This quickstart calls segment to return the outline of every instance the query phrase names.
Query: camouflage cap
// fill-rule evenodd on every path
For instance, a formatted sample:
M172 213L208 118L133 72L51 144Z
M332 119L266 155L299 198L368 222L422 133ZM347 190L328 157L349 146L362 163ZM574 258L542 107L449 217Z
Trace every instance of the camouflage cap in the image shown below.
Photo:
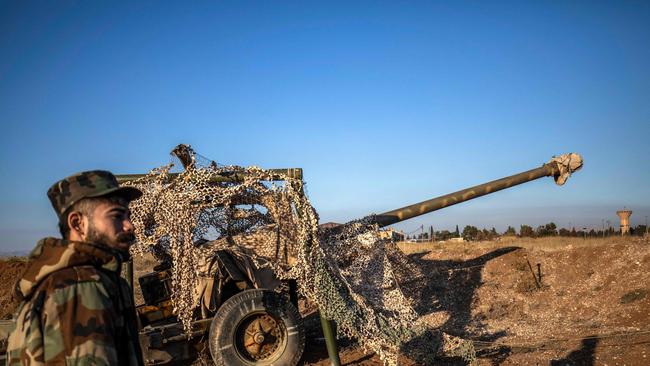
M115 176L109 171L98 170L82 172L72 175L57 182L49 188L47 194L57 215L60 216L70 207L81 199L86 198L98 197L114 193L121 194L130 201L138 198L143 194L140 190L134 187L120 187Z

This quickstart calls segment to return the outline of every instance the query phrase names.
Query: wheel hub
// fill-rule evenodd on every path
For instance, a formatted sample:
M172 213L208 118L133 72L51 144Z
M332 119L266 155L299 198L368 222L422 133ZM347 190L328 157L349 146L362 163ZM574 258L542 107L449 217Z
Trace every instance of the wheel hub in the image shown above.
M254 338L254 342L258 344L263 344L263 343L265 339L264 334L260 333L256 333L253 337Z
M271 357L278 348L282 341L282 331L281 327L275 319L266 313L262 313L251 316L238 326L237 334L238 344L241 344L240 350L242 354L253 360L263 360Z

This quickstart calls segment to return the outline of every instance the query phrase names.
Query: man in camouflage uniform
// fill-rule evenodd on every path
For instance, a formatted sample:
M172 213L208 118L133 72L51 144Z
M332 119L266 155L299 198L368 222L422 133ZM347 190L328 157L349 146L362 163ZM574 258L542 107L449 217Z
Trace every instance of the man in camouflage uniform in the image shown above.
M48 191L48 196L59 218L59 226L63 239L47 238L40 240L29 256L29 262L24 274L16 285L16 295L21 301L16 317L15 329L10 335L7 348L8 365L144 365L138 340L137 323L131 293L127 284L120 276L121 264L130 257L128 250L135 238L128 205L130 201L141 196L142 192L132 187L119 187L116 178L108 171L88 171L71 176L54 184Z

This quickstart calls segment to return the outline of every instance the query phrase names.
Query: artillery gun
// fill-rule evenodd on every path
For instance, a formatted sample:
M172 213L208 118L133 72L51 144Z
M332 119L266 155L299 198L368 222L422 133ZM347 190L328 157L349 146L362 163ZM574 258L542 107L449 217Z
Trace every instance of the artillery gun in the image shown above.
M297 365L302 355L305 344L305 332L302 320L297 308L298 299L295 280L280 280L269 268L259 268L246 258L228 250L217 250L210 262L212 277L202 282L201 297L194 310L191 327L191 334L187 334L176 316L171 299L171 267L164 263L155 267L153 272L141 276L138 280L145 303L137 306L140 324L140 340L143 350L145 363L149 365L185 365L192 361L205 346L207 341L215 365ZM544 177L552 176L559 185L563 184L571 173L581 168L583 159L577 154L565 154L537 168L455 192L369 217L372 224L383 227L504 189ZM329 356L334 366L339 364L332 324L327 319L321 318ZM281 179L287 176L302 183L303 176L300 168L272 169L269 180ZM225 182L236 184L246 178L240 173L219 175L212 183L217 184ZM124 183L143 177L143 174L117 175L119 182ZM126 268L127 281L133 286L133 269L131 261ZM180 158L186 167L192 161ZM291 266L291 259L284 257L286 264ZM178 175L170 174L169 178L173 180Z
M218 250L214 256L214 276L202 291L209 292L207 305L199 309L198 305L193 317L191 340L185 333L174 313L170 298L170 268L163 266L139 278L139 282L145 303L137 308L142 327L140 333L145 362L150 365L185 364L196 356L197 350L206 346L203 340L207 338L212 357L216 365L296 365L302 356L305 342L305 332L300 314L297 309L296 282L291 280L282 281L266 268L258 268L247 259L227 250ZM559 185L563 184L571 173L581 168L583 159L577 154L565 154L537 168L445 195L372 216L372 223L383 227L504 189L545 177L552 176ZM332 364L339 364L332 324L322 317L321 322ZM279 179L286 176L302 181L302 168L269 170L274 173L271 179ZM215 179L214 183L225 182L237 183L245 178L240 174L225 174ZM119 182L128 182L143 175L118 175Z

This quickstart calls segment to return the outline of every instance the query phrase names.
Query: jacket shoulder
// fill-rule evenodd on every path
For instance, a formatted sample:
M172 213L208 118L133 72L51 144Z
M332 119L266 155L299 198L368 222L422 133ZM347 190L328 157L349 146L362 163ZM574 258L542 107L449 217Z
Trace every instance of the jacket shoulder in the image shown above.
M52 273L44 279L35 291L34 296L42 294L42 299L49 299L59 304L70 301L92 302L98 302L102 303L93 305L99 308L114 307L113 301L119 296L120 291L119 282L112 278L102 270L89 265L87 266L78 266L66 268Z
M83 266L79 266L69 267L52 273L44 279L37 290L49 292L83 283L93 283L114 286L118 285L103 271L91 265L85 265Z

